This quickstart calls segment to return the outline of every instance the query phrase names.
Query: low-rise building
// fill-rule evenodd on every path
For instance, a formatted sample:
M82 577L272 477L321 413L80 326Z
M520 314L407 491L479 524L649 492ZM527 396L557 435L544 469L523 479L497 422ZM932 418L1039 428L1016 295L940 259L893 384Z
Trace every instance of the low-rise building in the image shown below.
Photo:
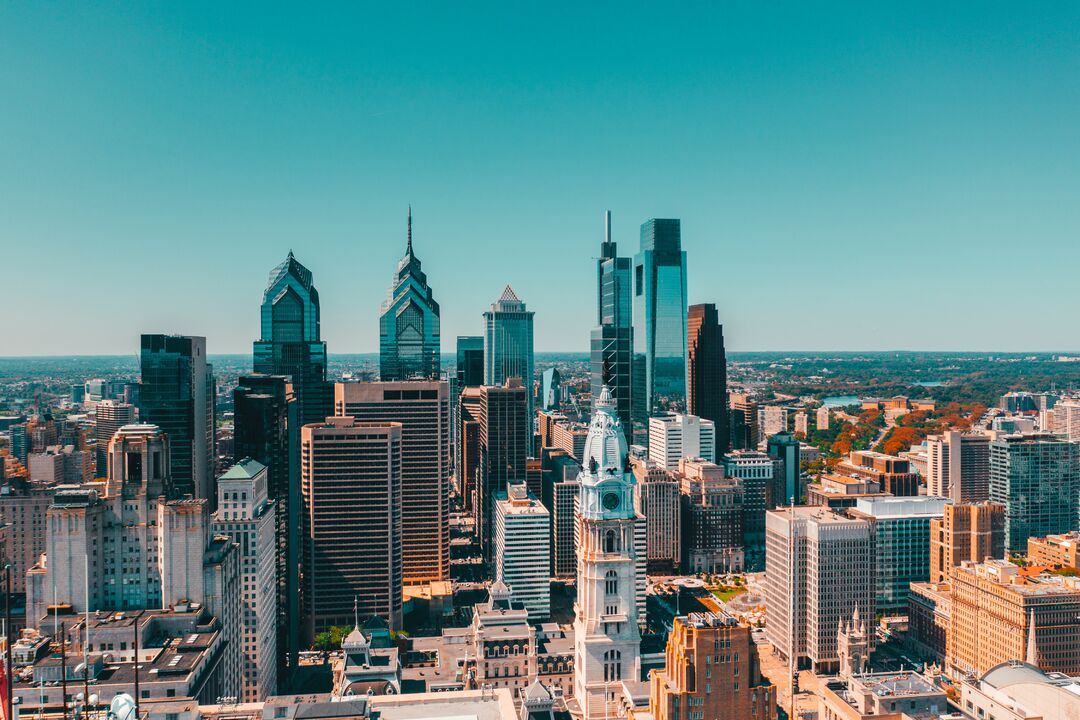
M1071 532L1066 534L1050 535L1040 538L1029 538L1027 544L1028 550L1027 554L1029 563L1040 566L1054 566L1063 568L1080 569L1080 532Z
M901 720L908 718L937 718L946 714L950 711L946 693L920 674L910 671L862 674L836 680L826 679L819 687L819 718L825 720Z

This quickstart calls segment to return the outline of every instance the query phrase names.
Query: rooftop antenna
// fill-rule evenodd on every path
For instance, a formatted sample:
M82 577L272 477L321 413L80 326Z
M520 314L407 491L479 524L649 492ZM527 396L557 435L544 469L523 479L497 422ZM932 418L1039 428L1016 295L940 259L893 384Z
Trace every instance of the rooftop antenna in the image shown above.
M408 207L407 222L407 255L413 255L412 242L412 230L411 207L411 202Z

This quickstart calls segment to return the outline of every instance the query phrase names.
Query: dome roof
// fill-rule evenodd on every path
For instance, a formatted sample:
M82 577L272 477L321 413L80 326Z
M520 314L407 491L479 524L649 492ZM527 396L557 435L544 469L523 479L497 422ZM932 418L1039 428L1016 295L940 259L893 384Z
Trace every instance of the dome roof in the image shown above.
M582 479L597 481L606 477L621 477L624 472L628 450L625 437L614 401L608 388L604 386L599 396L594 402L594 410L584 448Z

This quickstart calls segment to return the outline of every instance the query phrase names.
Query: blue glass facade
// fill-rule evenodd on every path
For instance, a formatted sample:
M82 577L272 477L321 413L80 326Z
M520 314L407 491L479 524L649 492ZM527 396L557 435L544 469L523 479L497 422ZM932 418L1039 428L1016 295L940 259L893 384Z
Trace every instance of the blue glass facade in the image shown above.
M526 389L529 430L526 437L531 437L533 414L534 363L533 340L533 312L526 310L526 305L514 293L513 289L508 285L501 296L484 315L485 323L484 348L484 384L491 386L503 385L507 379L518 377Z
M592 331L590 341L590 359L591 391L594 398L598 398L604 385L608 387L628 441L633 441L633 406L632 363L633 341L631 269L631 258L617 257L617 245L611 238L611 218L608 212L605 224L605 239L601 246L601 254L597 264L597 327Z
M296 260L291 251L285 260L271 271L261 306L261 339L254 343L254 372L272 375L283 375L291 378L298 405L301 424L320 422L332 414L333 388L327 381L327 351L325 342L321 342L319 296L310 271Z
M650 219L641 226L641 249L634 261L634 364L644 370L643 376L634 377L634 382L640 384L639 393L644 402L647 416L668 410L685 410L686 392L687 287L686 282L686 254L681 248L681 228L679 219Z
M440 372L441 336L440 331L440 311L419 260L413 253L411 213L409 209L406 253L401 260L380 315L380 376L382 381L395 381L413 379L438 379Z

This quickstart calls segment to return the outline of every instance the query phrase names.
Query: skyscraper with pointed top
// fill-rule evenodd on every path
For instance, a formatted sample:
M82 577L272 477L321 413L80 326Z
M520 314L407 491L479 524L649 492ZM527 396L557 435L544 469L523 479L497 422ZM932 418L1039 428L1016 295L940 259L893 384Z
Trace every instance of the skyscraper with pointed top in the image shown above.
M525 303L518 298L511 286L507 285L500 297L484 315L485 324L484 345L484 385L501 386L510 378L519 378L526 389L528 426L526 436L531 438L534 416L534 381L533 312L526 309Z
M291 378L299 409L299 422L303 424L322 421L332 413L333 387L327 383L327 344L321 340L319 296L310 270L297 261L290 249L286 259L271 271L261 306L261 339L254 343L254 372L272 375L285 375Z
M590 357L591 390L593 397L599 397L602 387L607 386L613 398L628 442L633 443L631 363L633 344L631 258L617 256L617 247L611 236L611 212L605 212L605 235L597 265L597 325L591 332Z
M380 316L380 376L383 381L438 378L440 371L441 338L440 333L440 308L434 297L420 262L413 252L411 209L410 205L407 222L407 244L405 253L399 263Z

